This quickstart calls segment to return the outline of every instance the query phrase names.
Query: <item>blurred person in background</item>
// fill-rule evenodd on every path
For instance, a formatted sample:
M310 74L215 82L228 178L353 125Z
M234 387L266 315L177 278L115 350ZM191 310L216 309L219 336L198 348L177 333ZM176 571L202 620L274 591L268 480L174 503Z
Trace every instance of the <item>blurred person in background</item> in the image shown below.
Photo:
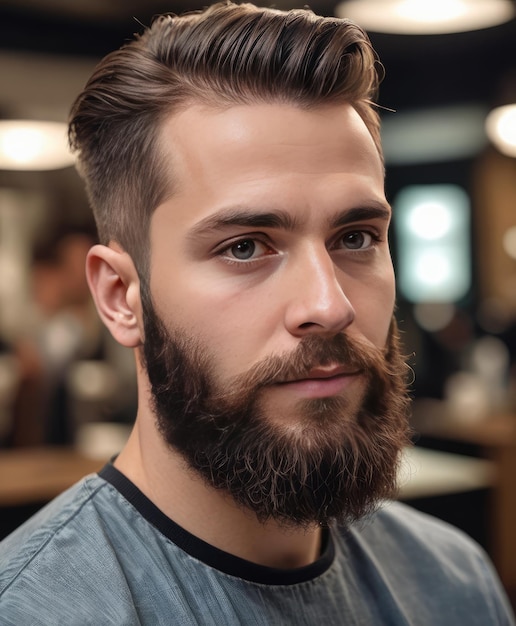
M66 381L70 365L79 359L96 357L101 347L101 327L89 290L84 271L85 261L88 251L95 242L95 237L86 228L65 226L45 240L35 245L30 280L33 303L21 334L14 346L14 353L17 358L20 383L14 404L12 428L8 443L12 446L52 444L56 445L72 443L74 434L74 424L69 412Z

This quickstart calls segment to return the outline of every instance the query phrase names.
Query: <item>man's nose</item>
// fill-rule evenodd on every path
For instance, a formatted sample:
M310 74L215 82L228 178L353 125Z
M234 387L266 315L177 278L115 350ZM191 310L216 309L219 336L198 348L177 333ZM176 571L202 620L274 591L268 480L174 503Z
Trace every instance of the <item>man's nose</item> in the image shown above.
M350 325L355 317L355 311L340 282L337 272L341 272L335 265L326 248L319 250L314 247L306 251L301 260L297 258L291 273L289 271L288 301L285 313L285 326L290 333L295 336L302 336L313 333L335 333L340 332Z

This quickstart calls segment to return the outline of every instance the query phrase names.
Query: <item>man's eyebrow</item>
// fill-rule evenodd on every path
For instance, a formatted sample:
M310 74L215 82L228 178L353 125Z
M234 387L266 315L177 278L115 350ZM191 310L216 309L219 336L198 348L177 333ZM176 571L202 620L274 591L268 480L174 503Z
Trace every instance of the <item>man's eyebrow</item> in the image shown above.
M331 228L337 228L357 222L378 219L387 221L391 219L392 211L388 204L377 202L372 202L367 205L353 208L342 211L334 218L330 220L330 224Z
M293 232L299 225L299 220L294 216L282 210L267 211L253 210L238 208L228 208L220 211L201 220L191 229L189 236L193 237L219 231L229 227L235 226L247 228L275 228ZM346 209L338 213L338 215L330 220L330 228L336 228L359 221L375 219L389 220L391 216L391 210L388 204L377 202L371 202L365 206Z
M292 231L297 227L297 219L284 211L280 210L262 212L255 210L232 209L223 210L200 221L190 230L190 236L198 235L220 230L232 226L239 226L249 228L280 228L285 230Z

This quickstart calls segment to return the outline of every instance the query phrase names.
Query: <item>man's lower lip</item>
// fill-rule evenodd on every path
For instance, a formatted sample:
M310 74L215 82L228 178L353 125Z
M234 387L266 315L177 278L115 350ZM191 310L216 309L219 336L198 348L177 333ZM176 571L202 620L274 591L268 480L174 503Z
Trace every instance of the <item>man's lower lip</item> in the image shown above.
M306 398L318 398L334 396L344 392L353 382L357 378L358 374L343 374L325 378L310 378L292 381L292 382L281 383L277 386Z

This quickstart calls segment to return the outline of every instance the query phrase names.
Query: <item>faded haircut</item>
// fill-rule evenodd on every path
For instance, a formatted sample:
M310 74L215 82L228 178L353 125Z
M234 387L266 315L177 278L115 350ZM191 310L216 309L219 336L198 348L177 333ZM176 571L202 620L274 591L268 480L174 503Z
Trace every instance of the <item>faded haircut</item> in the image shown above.
M78 168L84 179L102 243L116 242L131 255L142 278L147 277L149 221L154 210L174 192L173 172L160 149L160 132L167 118L195 103L218 107L258 103L286 103L307 109L314 107L342 103L350 103L365 122L381 156L379 117L374 104L382 69L366 33L349 20L317 16L308 9L283 11L223 2L183 16L163 15L155 19L151 26L129 43L102 60L72 107L69 131L70 146L78 153Z

